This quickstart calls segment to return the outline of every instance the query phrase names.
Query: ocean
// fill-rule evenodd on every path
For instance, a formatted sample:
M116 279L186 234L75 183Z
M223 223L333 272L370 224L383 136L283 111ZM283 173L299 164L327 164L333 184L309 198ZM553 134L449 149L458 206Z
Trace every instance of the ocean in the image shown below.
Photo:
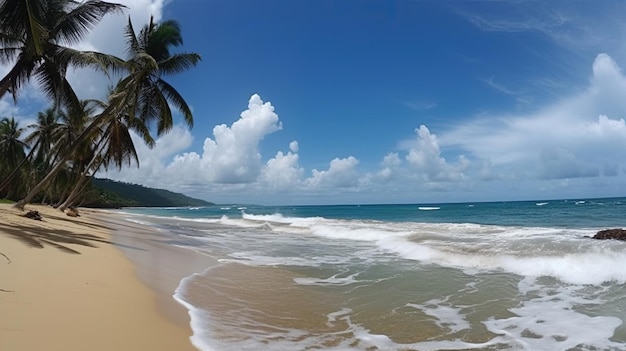
M183 278L173 296L190 311L193 345L202 350L495 350L626 350L626 242L588 239L599 230L626 226L626 198L511 202L393 205L292 206L225 205L190 208L129 208L122 211L125 220L155 227L170 243L210 257L219 263Z

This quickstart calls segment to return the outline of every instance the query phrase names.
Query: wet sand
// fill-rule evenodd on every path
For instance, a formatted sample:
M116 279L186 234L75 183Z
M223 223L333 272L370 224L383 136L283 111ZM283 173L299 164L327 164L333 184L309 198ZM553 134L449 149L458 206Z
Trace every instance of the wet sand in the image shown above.
M24 212L13 209L10 204L0 204L0 349L8 350L195 350L188 338L191 334L185 309L172 299L173 290L178 283L167 267L176 266L166 264L173 261L165 249L154 256L148 254L159 247L156 242L140 240L139 226L125 226L115 219L114 215L91 210L81 210L81 217L73 218L49 207L30 205L25 209L39 211L44 219L39 221L23 217ZM133 255L151 257L152 273L144 267L135 267L122 252L120 248ZM120 238L133 236L135 240L112 240L113 229ZM149 286L141 281L145 278Z

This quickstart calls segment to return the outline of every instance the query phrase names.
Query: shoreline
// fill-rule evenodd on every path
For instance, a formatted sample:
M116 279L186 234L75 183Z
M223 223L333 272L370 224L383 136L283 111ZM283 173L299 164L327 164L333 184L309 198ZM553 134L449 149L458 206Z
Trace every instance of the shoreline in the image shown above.
M28 205L27 210L38 210L44 220L38 221L21 216L27 212L12 209L11 204L0 204L0 326L0 336L3 351L34 349L59 350L196 350L190 339L192 333L186 309L172 297L175 288L166 293L173 283L173 276L167 272L146 280L146 265L136 265L133 256L149 255L155 250L163 249L156 256L164 265L177 259L169 258L169 246L140 237L140 229L149 233L151 228L124 222L115 218L115 214L98 210L80 209L80 217L70 217L48 206ZM161 288L155 288L154 284L169 276ZM133 237L132 241L123 241L124 237Z
M167 236L165 231L155 226L141 224L126 220L130 215L125 213L101 210L94 210L106 214L101 221L112 227L112 241L128 260L132 262L136 274L140 281L152 290L157 293L157 308L162 315L182 326L191 330L190 317L190 312L184 304L176 299L174 295L182 280L196 273L200 273L213 266L220 264L216 260L187 248L179 247L170 241L171 237Z

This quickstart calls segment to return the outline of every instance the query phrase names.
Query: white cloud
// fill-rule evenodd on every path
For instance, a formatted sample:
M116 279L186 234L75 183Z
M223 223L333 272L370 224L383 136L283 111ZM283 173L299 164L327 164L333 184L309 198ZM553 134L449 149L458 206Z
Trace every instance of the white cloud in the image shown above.
M139 158L139 169L135 166L130 167L126 167L119 171L112 169L100 172L97 176L150 186L162 187L176 184L177 177L167 181L172 183L164 183L164 179L166 168L164 163L174 155L183 151L189 147L193 141L193 137L190 132L185 126L175 125L170 132L156 139L155 146L151 149L144 143L142 139L135 134L130 132Z
M384 157L382 162L381 165L386 168L391 167L400 166L402 161L401 161L398 155L398 153L392 152L390 152Z
M7 117L16 116L20 114L20 110L17 105L13 104L13 103L10 97L6 97L2 99L0 99L0 117L2 118Z
M441 152L438 140L436 135L432 134L426 126L423 125L416 129L417 137L417 145L410 150L406 158L410 166L427 180L432 181L458 181L467 178L463 173L469 166L469 162L465 157L461 156L456 164L450 164L441 156Z
M492 4L488 10L482 7L476 7L470 2L460 2L455 5L457 12L479 28L485 31L506 32L532 32L541 34L561 47L574 53L589 52L596 52L610 48L614 48L619 51L621 58L626 47L620 38L626 29L621 15L625 8L623 3L614 1L596 2L591 6L586 2L566 1L553 2L547 1L497 1ZM601 12L602 20L597 19ZM480 12L475 10L480 8Z
M260 182L273 190L289 190L299 186L305 170L298 165L299 157L297 153L299 147L297 141L290 142L290 149L291 151L284 155L282 151L278 151L275 157L268 160L264 168L260 177Z
M590 85L586 90L576 95L561 100L533 114L517 116L490 116L457 126L454 130L441 135L441 142L449 147L454 146L466 150L471 157L491 164L492 172L500 172L502 177L523 178L563 178L596 176L601 174L603 169L609 170L603 174L615 174L615 169L623 168L626 163L626 155L616 150L626 150L626 128L623 117L626 112L626 79L617 64L607 54L599 54L595 60Z
M168 172L177 174L180 168L199 168L199 173L185 174L185 177L200 178L205 181L219 183L246 183L255 182L261 171L261 155L259 151L259 144L265 136L281 129L282 125L270 102L264 103L259 96L255 94L249 100L248 109L242 112L240 118L229 127L223 124L214 127L213 131L214 139L206 138L204 144L202 156L193 152L175 157L174 162L168 166Z
M342 159L336 158L331 161L329 169L324 171L320 171L315 168L312 172L312 176L306 180L307 185L311 188L315 189L320 188L344 188L357 187L359 179L359 174L356 168L359 162L355 157L351 156Z
M623 118L626 113L626 80L619 67L608 55L600 54L594 62L588 88L576 94L559 100L531 114L481 115L473 120L433 134L424 124L416 129L416 137L399 151L386 153L376 169L361 170L356 156L332 159L327 170L312 169L308 178L299 153L300 146L296 141L290 142L288 151L276 151L273 157L263 158L259 146L265 137L281 129L282 125L272 105L255 94L249 99L248 107L232 125L218 125L213 130L213 136L205 139L202 153L190 152L182 153L191 141L186 129L175 130L169 141L162 137L154 150L141 150L141 170L132 170L132 181L153 186L163 186L218 202L307 203L401 202L429 201L492 200L523 197L530 198L593 196L611 196L625 184L626 153L626 123ZM124 170L122 179L130 175L131 170Z

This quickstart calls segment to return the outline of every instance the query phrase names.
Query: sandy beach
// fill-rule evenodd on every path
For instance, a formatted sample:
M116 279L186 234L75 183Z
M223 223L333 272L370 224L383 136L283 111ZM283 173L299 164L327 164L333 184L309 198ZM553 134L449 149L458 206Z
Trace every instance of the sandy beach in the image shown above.
M0 204L0 322L0 349L8 351L23 350L195 350L189 340L191 332L185 310L172 299L172 287L177 283L175 278L164 282L162 289L155 289L159 277L150 278L146 272L142 273L124 254L119 248L141 252L150 251L150 246L133 247L127 238L125 244L112 241L112 230L116 227L113 215L93 210L81 210L80 217L72 218L50 207L30 205L25 209L39 211L44 219L40 221L21 216L25 213L14 209L8 204ZM129 227L124 233L131 238L136 228Z

